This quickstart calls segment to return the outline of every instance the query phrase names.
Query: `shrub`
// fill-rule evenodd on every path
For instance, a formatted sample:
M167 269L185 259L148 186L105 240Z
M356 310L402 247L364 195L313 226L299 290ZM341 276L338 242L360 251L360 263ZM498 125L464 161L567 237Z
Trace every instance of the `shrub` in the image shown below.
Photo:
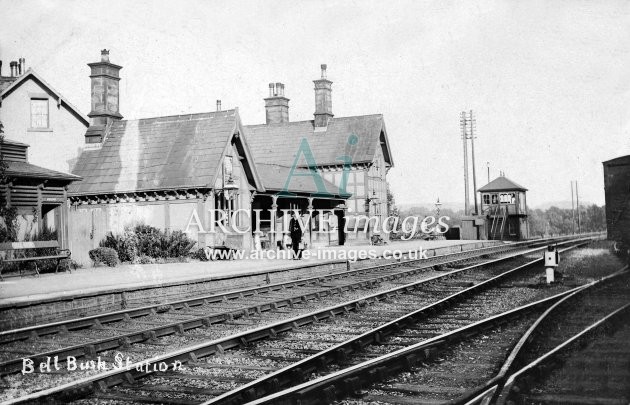
M93 249L89 251L89 255L91 259L95 265L104 264L110 267L116 267L119 263L119 258L117 253L114 249L106 247L98 247L100 248Z
M157 259L182 258L190 255L195 243L183 231L176 231L169 233L149 225L142 225L126 228L122 235L115 235L110 232L99 244L99 246L114 249L117 253L121 261L138 263L153 263L157 261L149 261L149 259Z
M180 231L175 231L164 236L165 243L167 248L166 251L166 258L179 258L188 256L196 243L188 237L184 232Z
M122 235L115 235L111 232L107 234L105 238L99 244L100 247L110 248L116 251L120 261L135 262L138 256L137 242L137 238L133 231L126 229Z

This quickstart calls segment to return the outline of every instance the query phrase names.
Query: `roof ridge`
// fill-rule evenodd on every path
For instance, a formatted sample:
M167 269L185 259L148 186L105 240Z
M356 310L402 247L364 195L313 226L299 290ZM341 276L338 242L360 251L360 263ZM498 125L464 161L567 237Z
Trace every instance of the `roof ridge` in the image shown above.
M265 123L245 125L245 127L270 127L287 125L296 124L309 123L313 123L315 120L301 120L299 121L292 121L280 123L268 124ZM373 113L375 114L354 115L352 116L334 117L331 119L332 121L339 120L343 120L356 118L373 117L383 117L383 113Z
M194 113L182 114L176 114L172 115L160 116L142 118L130 119L120 120L117 122L126 122L137 121L167 118L184 117L188 117L204 115L208 115L220 113L236 112L236 108L233 109L225 110Z

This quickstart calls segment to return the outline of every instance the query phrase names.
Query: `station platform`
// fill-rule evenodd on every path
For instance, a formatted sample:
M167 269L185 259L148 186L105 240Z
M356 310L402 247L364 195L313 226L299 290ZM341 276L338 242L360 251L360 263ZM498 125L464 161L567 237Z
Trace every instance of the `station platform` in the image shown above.
M150 264L131 264L114 267L98 267L82 268L62 273L8 278L0 282L0 307L35 304L60 300L71 300L77 297L159 287L213 280L234 279L238 277L312 267L344 262L348 256L362 250L381 257L395 250L405 254L426 250L429 257L433 255L496 245L502 243L497 241L442 240L432 241L413 240L411 241L399 241L380 246L337 246L309 250L309 258L298 261L289 259L249 258L250 252L246 253L246 257L240 260L192 261L184 263ZM327 256L333 251L336 258L319 259L317 250L327 249Z

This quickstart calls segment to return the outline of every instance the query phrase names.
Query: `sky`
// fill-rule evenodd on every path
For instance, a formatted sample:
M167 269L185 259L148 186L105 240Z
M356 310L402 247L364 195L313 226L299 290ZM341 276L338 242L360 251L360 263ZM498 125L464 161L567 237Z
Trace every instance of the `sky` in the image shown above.
M126 119L214 111L217 98L225 109L237 107L244 125L265 122L264 99L268 94L268 82L284 82L292 121L312 120L314 109L313 80L320 77L320 63L328 64L328 78L333 81L333 112L337 117L383 113L395 165L387 175L397 203L410 204L437 200L464 204L463 157L459 112L473 110L478 123L475 144L478 188L487 183L487 166L492 180L503 171L507 177L529 189L527 199L530 206L571 199L570 181L578 180L581 201L604 204L602 161L630 153L630 2L609 0L483 1L338 1L334 0L276 1L70 1L0 0L0 59L4 61L3 74L7 74L9 62L21 57L85 115L90 111L90 84L88 63L100 60L100 49L109 49L111 62L121 65L120 111Z

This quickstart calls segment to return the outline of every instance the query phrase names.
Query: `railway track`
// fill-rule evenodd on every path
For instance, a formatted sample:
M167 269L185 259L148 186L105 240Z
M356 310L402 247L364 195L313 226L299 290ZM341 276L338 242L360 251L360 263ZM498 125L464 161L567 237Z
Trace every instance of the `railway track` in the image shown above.
M433 266L444 265L458 266L463 263L480 260L480 256L503 255L507 253L505 247L493 247L432 258L429 262L419 265L414 260L369 267L240 290L114 312L0 332L0 373L4 375L21 371L23 365L22 358L28 357L36 361L52 357L93 357L99 353L140 343L153 341L157 338L174 334L181 334L189 330L224 322L232 322L236 319L293 306L293 302L305 302L362 289L387 288L397 282L407 282L440 273L427 271ZM528 250L528 246L520 245L507 254L508 258Z
M190 362L197 372L196 378L188 373L178 377L176 372L170 372L168 377L157 376L171 381L171 385L166 384L158 385L148 390L157 393L158 402L164 403L163 393L169 389L175 393L169 400L173 403L190 403L189 399L178 402L177 396L190 397L193 391L205 398L221 395L221 388L206 388L223 380L225 386L230 386L225 370L247 357L235 351L233 357L225 354L226 350L248 348L254 342L270 337L291 336L283 332L291 330L298 334L303 327L342 315L346 318L355 315L357 324L346 327L345 333L341 330L328 340L318 338L315 347L301 349L288 361L300 361L328 346L338 346L340 341L347 342L352 335L392 318L418 319L425 318L427 314L470 296L473 290L480 290L490 286L507 275L497 276L507 272L495 265L505 262L505 258L492 261L494 269L476 265L434 276L429 279L391 288L367 297L361 297L327 308L259 327L251 331L251 327L262 324L253 318L264 317L263 313L243 320L242 332L234 334L236 318L227 322L229 336L208 341L211 336L205 333L202 337L203 343L153 358L148 364L168 363L177 361ZM135 399L139 402L146 402L151 397L141 390L135 390L142 394L134 396L130 391L113 392L109 387L125 383L125 387L134 386L136 381L154 373L132 368L123 370L114 370L20 398L16 402L50 399L65 400L98 390L95 397L108 400ZM333 352L322 355L315 363L325 367L335 358L345 359L349 354L371 344L370 339L377 343L388 334L388 328L370 331L340 348L335 347ZM271 365L261 360L262 364L245 367L250 371L268 373L272 369L283 368L281 363ZM212 359L223 359L224 364L212 368L208 362L204 366L200 359L215 354L223 354ZM266 350L273 353L267 360L280 361L288 347ZM291 302L296 309L309 312L308 301L300 299ZM276 377L261 384L275 389L281 388L280 380ZM235 376L236 385L246 383L256 377L255 373L248 376ZM404 305L381 302L394 296L399 301L403 296L409 300ZM413 315L405 314L404 306L424 306L421 312L413 311ZM291 378L301 375L303 379L308 370L290 370ZM198 387L181 385L182 380L197 381ZM316 330L304 330L311 342ZM300 341L298 337L294 336L286 342L290 345ZM183 335L177 337L176 345L187 339ZM157 342L153 339L149 343L169 346L166 342ZM271 311L276 317L281 310L277 307ZM532 263L517 266L521 269L531 267ZM224 369L222 376L210 371ZM366 317L367 310L377 311ZM360 308L365 308L356 314L350 313ZM449 327L459 326L458 322L453 322ZM425 291L414 296L413 291ZM149 357L145 351L141 357ZM431 329L423 331L431 334ZM153 378L144 381L157 381ZM514 274L516 269L507 273Z
M318 292L326 294L327 287L321 287L323 283L363 287L380 282L408 276L436 265L458 266L478 260L483 256L498 255L528 249L529 245L520 244L516 246L505 246L477 249L434 257L424 261L422 265L416 265L417 261L409 260L321 275L280 283L259 286L221 293L195 297L187 299L104 313L96 315L32 326L0 332L0 348L0 373L6 372L6 353L2 354L2 348L12 354L14 348L5 345L23 340L38 343L45 348L47 343L54 345L57 342L45 342L54 335L63 335L65 340L82 339L71 334L76 331L84 332L91 327L98 331L103 326L111 327L126 321L137 320L153 315L162 314L166 317L187 312L194 314L194 310L205 310L204 305L213 304L220 304L231 309L243 309L248 306L241 301L253 298L273 302L273 293L283 292L289 288L296 292L300 286L307 295ZM249 307L250 311L263 311L269 308L264 305ZM24 354L34 355L33 351ZM142 332L151 333L150 329ZM153 330L159 335L160 330ZM35 338L43 341L34 342ZM284 305L281 301L276 305ZM75 356L82 355L74 352ZM530 245L535 246L542 242ZM126 337L122 333L121 338Z
M507 363L503 370L512 372L503 385L499 384L492 400L498 404L608 404L626 404L630 402L630 317L630 273L626 272L617 277L613 277L589 290L587 294L576 294L560 301L533 325L514 351L511 363Z
M612 374L606 358L595 357L603 352L613 356L628 353L627 337L630 332L626 322L630 313L630 273L625 268L612 276L497 315L383 356L359 363L286 390L249 402L253 405L272 404L317 404L330 403L353 405L373 403L402 405L411 404L485 404L489 403L510 404L561 404L628 403L613 395L627 394L628 390L628 358L617 358L613 363L616 368ZM584 352L569 357L566 349L578 347L599 330L613 322L618 330L610 336L603 335L586 349L594 352L594 356L584 358ZM545 370L567 358L583 365L578 376L571 372L560 374L560 378L545 381ZM525 361L548 347L554 347L551 351L508 378L502 393L498 395L508 371L521 361ZM578 387L600 393L605 392L613 398L576 396L574 389ZM588 384L580 380L584 373L597 373L598 378ZM560 393L541 395L536 391L550 385ZM534 374L544 381L540 386L533 385ZM587 369L590 360L600 365L592 370ZM615 346L601 347L611 341ZM564 329L559 337L556 333L559 329Z
M157 314L171 315L175 313L182 314L191 309L203 309L206 304L221 304L225 307L232 307L236 310L244 307L243 300L270 298L271 303L273 293L290 289L302 291L308 295L314 292L324 292L326 288L320 286L324 283L345 284L349 285L358 283L358 287L364 286L390 278L403 277L436 265L443 264L455 265L476 260L481 256L501 254L513 249L506 247L488 248L434 257L422 265L414 265L415 262L410 260L377 266L373 266L334 273L303 278L286 282L258 286L216 294L207 295L123 310L108 312L96 315L32 326L0 332L0 344L4 345L14 342L40 338L49 338L54 335L63 335L68 341L73 339L67 333L106 326L112 326L119 322L134 320L142 320L146 317ZM0 370L4 370L6 364L1 363ZM520 245L517 249L524 248Z

